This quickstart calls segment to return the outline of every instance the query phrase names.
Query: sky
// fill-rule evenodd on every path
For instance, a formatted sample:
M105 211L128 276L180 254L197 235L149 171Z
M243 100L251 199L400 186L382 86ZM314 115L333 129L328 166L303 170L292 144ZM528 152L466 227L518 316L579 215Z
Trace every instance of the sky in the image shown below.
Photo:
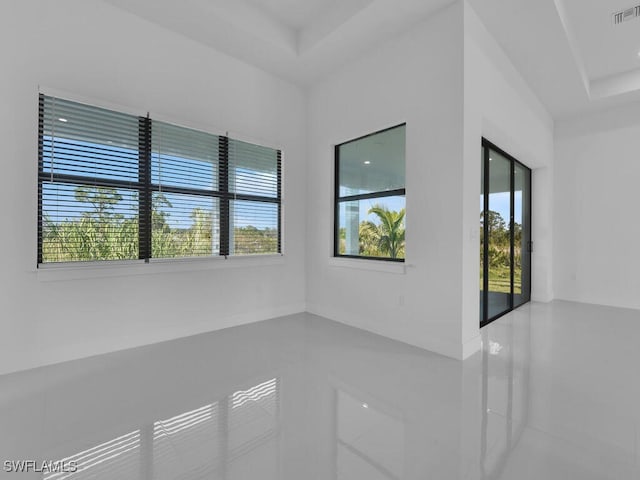
M138 173L138 152L130 148L45 136L43 140L44 172L50 172L52 168L57 173L70 173L93 178L97 175L102 178L136 182ZM155 151L152 157L152 182L158 184L162 181L166 185L211 189L218 180L215 166L211 162L168 155L159 156ZM45 184L43 191L43 205L46 214L54 221L78 218L91 207L74 199L75 185L63 184L51 185ZM174 194L166 194L172 206L165 205L163 209L167 214L167 221L171 227L186 228L191 224L190 214L194 208L217 209L214 199ZM277 209L275 205L258 205L239 202L233 219L237 226L253 225L258 228L277 228ZM257 183L259 194L275 198L276 174L255 171L248 168L236 167L235 188L237 193L253 193ZM378 216L367 213L373 205L380 204L393 211L398 211L405 207L405 196L393 196L359 201L360 221L366 220L379 223ZM499 192L490 195L490 209L499 213L505 221L509 222L509 192ZM118 190L124 200L114 207L116 211L128 217L137 214L130 190ZM522 191L515 193L515 222L522 223L521 203ZM87 159L80 156L88 150L93 150L97 156L94 162L85 163ZM340 214L340 226L345 227L345 216ZM116 158L115 167L102 162L108 162ZM56 160L52 166L52 157Z
M510 217L509 213L510 211L510 196L509 192L490 193L489 204L489 209L498 212L508 225ZM515 204L514 221L517 223L522 224L522 191L516 191L514 195L514 206ZM480 200L480 212L484 207L482 194Z
M85 177L134 182L138 180L138 150L110 144L104 144L47 136L43 136L43 169L45 173L71 174ZM152 183L181 187L211 189L218 181L216 167L212 162L159 154L155 151L152 155ZM75 199L77 184L43 182L43 213L52 221L57 223L80 218L84 212L93 211L93 206ZM166 204L161 208L166 214L167 223L173 228L188 228L191 224L191 213L195 207L217 213L217 198L165 193L171 206ZM236 166L231 174L236 193L246 193L276 198L276 174ZM259 228L277 228L277 205L272 203L244 202L236 201L232 221L235 226L243 227L249 225ZM137 204L133 190L121 189L116 190L123 199L114 206L112 211L129 218L137 215ZM84 156L88 152L93 156L88 159Z

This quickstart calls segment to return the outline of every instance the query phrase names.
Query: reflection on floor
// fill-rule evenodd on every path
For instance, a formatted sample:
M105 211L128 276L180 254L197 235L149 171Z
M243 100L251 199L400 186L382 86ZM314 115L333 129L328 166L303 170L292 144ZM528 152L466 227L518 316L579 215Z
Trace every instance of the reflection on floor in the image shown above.
M502 314L510 309L511 294L506 293L489 291L487 295L488 299L488 318L492 318L498 315ZM480 290L480 318L482 318L484 305L484 299L483 292ZM522 295L514 295L514 305L516 306L524 303Z
M640 312L555 301L551 304L527 304L483 329L483 351L462 363L309 315L299 315L0 377L0 457L7 478L70 479L247 479L259 476L262 480L493 479L617 479L640 479L640 381L636 371L640 360ZM20 468L29 471L16 476L7 472ZM35 460L35 465L17 464L25 460Z

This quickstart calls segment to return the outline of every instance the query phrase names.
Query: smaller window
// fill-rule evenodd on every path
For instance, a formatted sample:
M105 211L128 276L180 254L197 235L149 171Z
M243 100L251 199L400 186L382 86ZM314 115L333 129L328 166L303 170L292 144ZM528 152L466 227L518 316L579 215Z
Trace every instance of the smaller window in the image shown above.
M335 191L334 256L365 258L398 261L404 261L405 253L405 138L406 124L396 126L335 146L335 170L336 174Z

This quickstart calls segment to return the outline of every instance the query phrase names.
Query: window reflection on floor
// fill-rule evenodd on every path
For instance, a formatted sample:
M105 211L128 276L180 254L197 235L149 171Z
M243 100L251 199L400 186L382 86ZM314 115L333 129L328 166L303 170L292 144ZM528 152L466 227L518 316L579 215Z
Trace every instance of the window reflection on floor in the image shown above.
M484 479L500 478L509 456L520 440L528 420L529 372L530 352L528 348L513 349L515 345L523 347L527 345L526 339L530 337L530 324L513 321L508 323L495 324L492 330L492 339L485 333L483 339L486 345L482 353L483 371L492 373L483 375L481 443L481 469Z
M75 465L75 472L67 471L52 472L43 474L43 480L59 480L67 478L77 479L82 478L109 478L130 479L139 478L141 459L141 430L136 430L59 460L64 465Z
M145 478L153 480L199 478L234 480L249 478L250 472L259 471L261 479L277 479L279 475L278 455L279 405L279 378L273 378L246 389L239 390L217 401L154 423L62 459L65 463L74 462L77 466L76 472L57 472L43 475L43 480L112 479L123 480Z
M400 479L403 474L405 430L402 420L384 411L376 404L359 399L344 391L337 389L336 394L336 407L337 423L336 427L337 445L337 480L357 479L380 480Z
M246 390L238 391L228 397L227 458L228 469L226 478L230 480L241 480L253 477L256 472L260 472L260 478L267 480L279 478L278 449L277 437L279 421L279 380L275 378Z
M217 402L165 420L155 422L153 429L153 468L155 473L154 477L159 479L190 478L197 474L209 476L219 470L221 465L220 422L219 407Z

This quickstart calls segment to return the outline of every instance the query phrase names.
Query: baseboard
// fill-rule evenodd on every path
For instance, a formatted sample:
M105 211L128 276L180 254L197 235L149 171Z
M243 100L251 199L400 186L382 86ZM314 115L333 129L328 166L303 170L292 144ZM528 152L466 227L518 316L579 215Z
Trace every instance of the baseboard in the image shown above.
M18 361L14 358L4 362L0 355L0 375L10 374L65 362L151 345L196 335L266 320L273 318L306 312L306 303L296 303L292 304L255 310L251 312L234 315L225 318L209 319L175 325L160 333L156 332L152 338L135 335L130 336L124 340L120 338L115 338L111 341L90 340L84 341L76 340L73 350L69 345L49 346L49 350L42 348L36 349L37 354L26 356Z
M402 337L388 332L372 328L363 321L361 321L351 313L345 313L331 307L308 303L307 306L307 312L313 314L353 327L413 346L457 360L463 360L477 351L480 347L479 338L471 340L468 347L444 340L432 338L425 338L419 339Z
M481 336L479 335L472 339L462 344L461 359L465 360L473 355L477 352L481 350L482 345Z

